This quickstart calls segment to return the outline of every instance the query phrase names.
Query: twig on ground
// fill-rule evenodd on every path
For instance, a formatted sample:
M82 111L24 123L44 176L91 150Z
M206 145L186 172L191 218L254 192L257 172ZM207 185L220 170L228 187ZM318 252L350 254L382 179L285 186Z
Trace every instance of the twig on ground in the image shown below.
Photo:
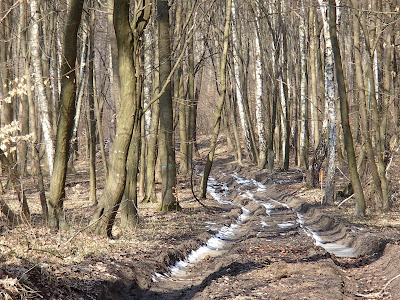
M392 154L387 165L385 172L386 172L386 176L388 176L388 173L394 158L394 157L399 150L400 149L400 145Z
M400 277L400 274L398 274L387 282L379 292L367 294L355 294L356 296L365 298L374 299L380 298L383 294L386 288L396 279Z
M196 201L201 205L206 208L207 206L200 201L195 194L194 190L193 181L193 165L192 163L191 172L191 176L190 180L191 184L191 188L192 194Z
M337 168L344 177L349 181L350 181L350 180L343 172L338 166Z
M353 198L354 194L351 195L347 198L342 201L338 204L338 207L340 207L346 202L352 198Z

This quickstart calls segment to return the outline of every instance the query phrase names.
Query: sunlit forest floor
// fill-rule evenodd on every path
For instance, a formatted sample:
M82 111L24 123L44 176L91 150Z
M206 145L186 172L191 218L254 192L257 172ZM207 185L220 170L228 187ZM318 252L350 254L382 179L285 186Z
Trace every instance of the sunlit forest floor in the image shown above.
M178 178L177 195L183 211L166 213L158 211L159 203L138 203L140 222L136 229L128 230L120 229L118 217L114 232L116 239L110 240L91 234L87 226L94 208L89 202L89 168L84 154L75 164L76 172L68 175L65 200L66 215L71 227L70 231L54 232L43 226L38 192L34 180L29 176L22 181L32 215L32 223L11 228L7 225L5 217L0 216L0 299L380 299L400 299L400 259L398 255L400 248L400 223L399 158L395 158L390 170L392 210L384 215L374 211L372 199L368 202L367 218L353 217L354 202L351 198L338 209L337 205L345 198L338 198L336 205L329 207L320 207L321 189L310 189L305 182L305 173L297 169L268 174L252 165L239 167L227 149L220 145L211 177L228 189L223 196L226 201L232 201L232 206L219 203L209 195L203 202L208 208L202 207L193 197L189 180L184 176ZM194 265L191 278L174 278L169 267L203 245L223 227L234 223L241 214L240 206L249 211L248 219L238 224L242 229L238 238L220 255L206 257ZM307 223L326 241L339 241L356 250L357 258L340 258L315 245L315 241L304 233L302 225L297 223L295 211L302 213ZM266 212L248 198L253 195L261 202L268 198L284 204ZM203 159L198 159L193 177L195 193L199 185ZM338 191L346 185L346 167L338 167ZM16 210L18 202L11 189L1 197ZM98 197L102 193L104 179L99 162L97 175ZM262 226L272 215L294 226L287 228L274 221ZM240 185L237 176L254 180L252 184ZM202 158L207 154L206 143L199 145ZM261 191L255 186L254 182L265 185L266 189ZM0 180L5 185L7 178L3 175Z

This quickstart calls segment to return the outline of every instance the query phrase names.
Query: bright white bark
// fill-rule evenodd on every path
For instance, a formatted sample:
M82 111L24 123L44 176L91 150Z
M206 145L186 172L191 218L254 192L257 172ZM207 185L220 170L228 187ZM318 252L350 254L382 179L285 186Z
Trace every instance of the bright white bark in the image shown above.
M264 124L265 123L262 99L263 83L263 71L261 56L261 41L259 37L259 30L260 26L259 21L259 8L257 3L256 11L257 15L256 19L255 34L256 41L255 42L255 76L256 86L255 90L256 108L256 118L257 126L259 141L259 167L263 168L266 162L267 152L267 143Z
M378 58L378 53L376 48L374 52L373 63L374 80L375 88L375 97L378 104L379 102L379 75Z
M325 193L325 201L329 203L333 201L334 196L335 178L335 161L336 139L336 123L335 100L334 70L334 60L329 28L329 23L327 17L327 3L323 0L318 0L320 5L321 15L322 15L325 46L325 100L326 120L329 134L328 143L327 166L326 184Z
M306 45L306 28L304 0L302 2L302 14L299 29L299 35L301 67L300 92L300 101L299 140L299 148L300 152L298 164L303 167L307 166L306 165L306 157L307 153L306 144L306 129L307 107L306 103L307 83L307 68Z
M38 102L38 106L42 125L43 135L48 162L50 176L53 170L54 150L54 139L50 121L48 104L42 72L42 63L40 50L39 33L39 23L41 18L39 14L39 10L37 0L30 0L30 9L31 17L33 22L30 29L30 35L29 44L31 52L31 56L32 72L35 85Z
M283 80L282 76L279 76L279 81L280 97L282 112L281 124L282 132L282 151L284 155L284 150L286 147L286 141L287 129L286 125L287 117L288 117L286 113L287 112L286 103L286 99L284 89Z
M144 74L143 87L144 107L151 99L152 93L151 95L152 87L152 62L153 58L152 43L152 36L151 27L147 26L144 32ZM147 110L145 113L145 130L146 138L148 138L150 134L151 110Z
M239 57L237 52L237 48L239 44L239 40L238 38L236 24L237 26L237 17L236 12L235 1L232 1L232 18L233 24L232 33L233 51L233 55L234 75L236 87L236 92L238 108L240 120L243 131L245 142L248 149L249 156L252 156L252 149L250 139L250 135L246 120L245 109L244 105L242 92L241 87L239 65Z
M88 30L89 30L88 25L88 21L85 17L82 21L82 41L83 41L81 49L81 54L79 68L79 85L77 94L76 107L76 111L75 115L73 128L72 139L75 139L77 133L81 112L82 102L86 80L87 76L86 77L87 65L86 67L89 48L88 45L89 41ZM92 51L92 49L89 50ZM73 142L73 140L70 141Z

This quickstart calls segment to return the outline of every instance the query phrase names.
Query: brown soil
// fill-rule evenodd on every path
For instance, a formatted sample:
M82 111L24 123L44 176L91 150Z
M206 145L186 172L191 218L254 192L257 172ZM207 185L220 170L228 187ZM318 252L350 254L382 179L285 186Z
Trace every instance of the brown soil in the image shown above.
M16 228L9 228L2 219L0 238L0 299L39 299L381 299L400 299L400 283L399 202L393 192L393 211L383 216L368 210L368 218L359 219L352 216L352 199L339 208L335 206L323 207L319 204L321 190L308 188L304 181L305 175L299 170L281 171L271 174L258 170L255 166L238 167L227 154L218 153L211 176L220 184L213 185L217 192L227 192L222 199L233 204L220 204L209 195L204 202L206 209L193 199L187 178L179 179L177 195L183 208L181 212L162 213L157 210L159 203L139 204L141 223L133 230L123 230L117 225L114 232L118 239L109 240L92 235L84 229L94 208L88 202L88 181L87 166L82 163L76 166L78 173L68 177L66 209L71 231L58 233L41 226L40 207L34 182L25 179L24 183L33 218L32 225L23 225ZM169 267L184 259L193 251L204 245L224 226L228 227L237 224L236 237L188 268L185 273L170 277ZM323 243L334 243L353 248L357 254L357 258L340 258L316 245L305 229L318 233ZM7 202L17 206L17 201L9 191L4 197ZM242 206L249 213L238 223L239 216L243 214ZM194 182L197 187L201 177L195 174ZM297 211L302 215L303 223L299 224ZM265 184L267 190L262 190L257 182ZM239 181L238 177L254 181ZM162 274L168 277L160 277L155 274ZM103 182L99 181L101 190Z

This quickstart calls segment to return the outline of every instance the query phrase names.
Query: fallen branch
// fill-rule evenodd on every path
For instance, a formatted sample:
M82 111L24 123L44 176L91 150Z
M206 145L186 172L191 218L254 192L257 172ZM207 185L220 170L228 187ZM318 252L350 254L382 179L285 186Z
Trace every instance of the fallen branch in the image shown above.
M338 207L342 206L343 204L352 198L353 198L354 194L352 194L352 195L345 199L341 202L338 204Z
M398 274L398 275L389 280L383 287L379 292L367 294L355 294L356 296L366 298L373 299L377 299L382 297L385 290L389 285L390 284L396 279L400 277L400 274Z

